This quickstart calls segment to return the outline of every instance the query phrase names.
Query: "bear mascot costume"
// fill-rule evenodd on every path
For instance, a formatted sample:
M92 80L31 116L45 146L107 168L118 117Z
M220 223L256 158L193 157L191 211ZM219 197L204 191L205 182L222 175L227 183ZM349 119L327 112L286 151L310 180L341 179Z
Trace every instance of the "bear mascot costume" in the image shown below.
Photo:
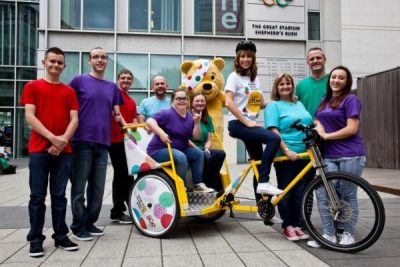
M221 71L224 67L225 63L222 58L216 58L212 60L203 59L193 60L195 61L187 60L181 64L181 70L183 74L182 82L181 86L187 88L190 96L199 92L205 96L207 103L208 112L212 119L215 128L215 132L220 137L222 142L224 125L223 108L225 104L225 95L223 91L224 82L224 78ZM212 148L217 149L222 149L222 146L218 139L215 135L212 135Z

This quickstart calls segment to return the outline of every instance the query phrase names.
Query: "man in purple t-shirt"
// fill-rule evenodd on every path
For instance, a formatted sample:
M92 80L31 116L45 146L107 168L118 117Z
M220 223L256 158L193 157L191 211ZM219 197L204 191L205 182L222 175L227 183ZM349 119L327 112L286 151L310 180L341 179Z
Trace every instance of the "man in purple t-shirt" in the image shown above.
M70 227L75 238L82 241L88 241L93 239L93 236L99 236L103 235L103 231L94 225L99 216L102 204L108 159L108 149L111 139L111 123L114 115L116 122L125 123L122 117L120 116L119 105L124 103L117 85L111 81L105 80L105 71L108 61L108 57L106 52L103 48L97 47L90 50L88 62L91 66L91 73L80 75L73 78L69 85L74 88L77 94L80 107L78 114L79 118L79 124L72 140L72 150L71 205L73 220ZM85 187L86 189L87 204L85 207Z

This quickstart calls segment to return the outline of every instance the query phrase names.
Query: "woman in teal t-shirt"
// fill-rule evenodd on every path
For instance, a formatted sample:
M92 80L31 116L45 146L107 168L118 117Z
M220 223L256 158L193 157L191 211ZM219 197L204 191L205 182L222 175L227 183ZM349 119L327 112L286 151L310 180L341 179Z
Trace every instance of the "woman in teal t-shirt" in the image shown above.
M196 93L192 98L192 109L193 113L197 113L201 114L200 125L201 134L200 139L195 139L192 137L191 141L200 149L203 151L204 157L203 182L209 187L219 191L223 189L222 183L219 174L224 161L226 155L223 150L215 149L211 149L211 134L215 132L215 131L212 119L209 115L206 105L206 100L205 96L200 93Z
M298 154L307 150L303 141L305 134L290 127L294 121L301 119L300 123L308 125L312 124L312 117L301 102L294 97L294 82L292 77L288 74L284 73L275 79L271 95L272 102L268 104L265 114L265 127L281 136L280 149L277 154L278 156L285 155L291 160L274 163L279 188L285 188L308 163L310 159L299 159ZM315 172L311 169L303 178L292 190L288 192L278 205L278 210L283 221L282 225L284 237L291 241L297 241L301 239L307 239L310 237L302 232L303 223L301 217L301 197L305 188L314 176Z

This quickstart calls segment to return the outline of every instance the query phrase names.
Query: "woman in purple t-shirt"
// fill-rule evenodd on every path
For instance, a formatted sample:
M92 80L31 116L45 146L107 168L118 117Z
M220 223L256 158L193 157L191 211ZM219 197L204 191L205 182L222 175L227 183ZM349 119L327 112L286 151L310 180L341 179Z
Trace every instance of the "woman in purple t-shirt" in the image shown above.
M189 163L192 173L194 191L209 192L215 191L208 187L202 182L203 178L203 169L204 159L203 152L191 142L189 142L193 134L198 138L200 134L200 128L199 124L200 116L193 116L188 110L188 104L189 98L186 89L179 88L174 90L171 98L172 104L170 109L163 110L155 114L150 118L146 122L153 132L155 133L147 148L147 153L154 159L159 162L165 162L170 160L168 150L166 144L169 143L172 148L172 152L177 173L182 179L186 180L186 175ZM195 119L197 126L197 135L195 128Z
M324 159L327 171L342 171L351 173L357 176L360 176L366 161L364 145L359 133L359 128L361 108L361 104L356 95L351 94L352 80L352 76L348 68L342 66L338 66L331 71L329 75L326 95L322 100L315 115L316 130L321 137L325 140L324 147ZM325 189L317 190L317 199L324 230L324 238L334 243L338 243L342 245L349 245L354 243L354 235L357 218L350 223L344 223L338 227L343 230L343 234L338 236L326 205L328 201ZM358 211L357 189L354 184L341 181L341 184L336 186L340 192L343 199L351 205L354 211Z

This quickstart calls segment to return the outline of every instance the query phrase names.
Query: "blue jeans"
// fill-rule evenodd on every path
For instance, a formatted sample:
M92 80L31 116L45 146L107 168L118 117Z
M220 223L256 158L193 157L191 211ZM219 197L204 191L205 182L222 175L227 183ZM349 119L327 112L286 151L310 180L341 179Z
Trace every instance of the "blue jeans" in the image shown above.
M108 147L104 145L95 143L79 141L73 141L72 146L73 151L72 158L71 194L71 208L73 217L73 221L70 227L75 234L83 231L87 231L87 227L93 225L98 219L102 205L105 183L108 158ZM85 208L85 189L86 188L87 205Z
M305 175L281 200L278 204L278 209L281 217L283 221L282 228L289 226L298 227L303 228L303 223L301 215L301 200L303 192L315 175L315 169L311 168ZM273 163L276 171L278 187L283 190L300 172L309 162L309 160L297 160L295 161L287 161Z
M279 148L281 139L278 135L264 128L260 127L248 127L243 124L238 120L233 120L228 122L228 130L231 137L237 138L243 141L251 159L256 160L261 160L261 165L258 166L259 176L259 183L269 182L269 177L272 163L275 156ZM255 192L258 184L255 175L253 181L254 192ZM255 193L256 198L257 202L261 197L260 194ZM267 145L263 151L263 144Z
M45 202L48 184L50 184L51 207L52 221L54 232L51 238L59 240L65 237L69 230L65 221L67 201L65 194L66 187L71 173L71 154L62 153L58 156L53 156L44 151L37 153L31 153L29 157L29 173L30 199L28 207L31 228L27 236L27 240L33 242L42 242L46 237L42 234L45 217L45 213L46 209Z
M199 148L189 147L182 151L176 149L172 149L172 152L177 174L185 181L187 187L186 175L189 164L192 173L193 185L197 184L202 182L203 178L203 173L204 157L203 153ZM153 159L159 162L165 162L170 160L167 147L157 151L152 155L151 155Z
M336 190L340 199L350 204L353 211L352 220L351 222L339 224L337 228L354 235L356 226L358 219L358 208L357 187L355 184L344 181L335 180L331 182ZM324 159L326 165L326 171L332 172L335 171L341 171L350 173L360 177L365 164L366 158L365 156L357 156L354 157L328 158ZM316 190L317 203L323 226L323 230L325 234L332 236L336 234L336 232L332 218L329 209L329 200L325 188L322 186Z

